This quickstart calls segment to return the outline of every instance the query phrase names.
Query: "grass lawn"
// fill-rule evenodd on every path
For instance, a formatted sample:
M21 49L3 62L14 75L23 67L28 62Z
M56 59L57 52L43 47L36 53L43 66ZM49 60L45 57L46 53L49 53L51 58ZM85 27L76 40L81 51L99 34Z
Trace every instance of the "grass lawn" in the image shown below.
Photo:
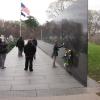
M97 81L99 81L100 83L100 45L97 45L93 43L88 43L88 64L89 76Z

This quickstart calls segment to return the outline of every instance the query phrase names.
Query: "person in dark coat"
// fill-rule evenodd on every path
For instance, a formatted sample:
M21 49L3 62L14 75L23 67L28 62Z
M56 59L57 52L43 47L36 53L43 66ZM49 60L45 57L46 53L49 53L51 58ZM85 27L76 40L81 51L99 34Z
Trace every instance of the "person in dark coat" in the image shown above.
M24 47L24 41L22 37L20 37L17 42L16 45L17 48L18 46L18 56L22 56L22 54Z
M8 50L7 49L7 44L4 40L3 43L1 38L0 40L0 68L5 69L3 68L7 68L3 65L5 64L6 55Z
M53 48L52 58L54 58L53 63L53 67L57 67L55 65L56 59L58 55L59 48L63 47L64 45L64 44L60 46L58 46L58 42L56 41Z
M35 47L36 47L36 52L37 50L37 42L36 38L33 38L32 42ZM35 51L34 59L36 59L36 53Z
M2 39L0 37L0 69L2 66Z
M25 66L24 70L28 71L26 70L28 70L28 66L29 66L29 70L32 71L33 71L33 58L35 54L36 50L35 46L33 45L31 40L29 40L27 44L26 44L24 48L25 58L26 62L25 60Z

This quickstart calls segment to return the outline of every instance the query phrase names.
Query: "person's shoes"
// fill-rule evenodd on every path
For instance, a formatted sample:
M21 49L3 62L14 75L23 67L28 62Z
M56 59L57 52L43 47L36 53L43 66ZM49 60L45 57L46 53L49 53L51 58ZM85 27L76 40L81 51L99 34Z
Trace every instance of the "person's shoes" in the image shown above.
M32 72L34 70L32 69L29 71Z
M7 67L1 67L1 69L5 69Z
M53 68L56 68L58 66L54 65L53 64Z
M23 57L22 53L20 56Z
M55 68L54 64L53 67L54 68Z
M25 71L28 71L26 70L28 69L24 68Z

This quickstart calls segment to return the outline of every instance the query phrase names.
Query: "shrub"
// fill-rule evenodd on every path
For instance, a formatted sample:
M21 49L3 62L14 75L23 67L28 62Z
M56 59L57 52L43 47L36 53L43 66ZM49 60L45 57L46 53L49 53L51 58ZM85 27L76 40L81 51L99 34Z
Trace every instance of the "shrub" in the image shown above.
M10 52L11 51L14 46L15 48L16 42L16 40L12 41L14 42L10 41L8 43L8 52Z

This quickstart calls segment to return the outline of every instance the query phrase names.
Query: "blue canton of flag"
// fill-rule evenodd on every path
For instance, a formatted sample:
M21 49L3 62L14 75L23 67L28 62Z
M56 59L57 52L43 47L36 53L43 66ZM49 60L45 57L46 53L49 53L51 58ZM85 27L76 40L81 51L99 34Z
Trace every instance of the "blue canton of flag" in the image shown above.
M23 12L26 13L29 16L30 15L30 12L29 9L23 3L21 3L21 12L22 12L21 15L23 15L23 14L22 14ZM25 15L25 14L24 15Z

